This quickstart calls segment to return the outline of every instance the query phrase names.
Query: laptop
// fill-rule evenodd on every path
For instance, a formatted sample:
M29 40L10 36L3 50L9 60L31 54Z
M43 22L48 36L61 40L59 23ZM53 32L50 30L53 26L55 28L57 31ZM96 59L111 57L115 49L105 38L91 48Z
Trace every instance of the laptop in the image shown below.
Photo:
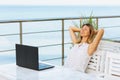
M39 63L39 56L38 51L38 47L35 47L26 45L16 44L16 65L23 67L32 69L37 70L43 70L51 68L55 67L54 66L47 64L43 63Z

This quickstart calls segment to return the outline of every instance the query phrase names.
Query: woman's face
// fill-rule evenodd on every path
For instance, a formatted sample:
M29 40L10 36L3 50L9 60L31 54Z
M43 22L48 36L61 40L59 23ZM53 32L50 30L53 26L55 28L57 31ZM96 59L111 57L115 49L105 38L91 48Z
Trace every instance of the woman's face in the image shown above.
M88 37L90 34L90 28L89 27L85 25L86 26L83 26L80 32L80 35L83 37Z

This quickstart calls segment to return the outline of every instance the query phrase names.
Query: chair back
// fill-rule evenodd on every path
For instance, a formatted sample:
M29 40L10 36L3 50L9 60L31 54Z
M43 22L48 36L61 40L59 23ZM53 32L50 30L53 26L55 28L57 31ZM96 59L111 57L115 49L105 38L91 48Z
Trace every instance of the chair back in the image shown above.
M100 67L102 54L102 51L96 51L91 58L88 64L88 66L86 71L87 73L96 72L100 72Z
M112 76L120 77L120 53L107 52L106 59L105 70L105 74Z

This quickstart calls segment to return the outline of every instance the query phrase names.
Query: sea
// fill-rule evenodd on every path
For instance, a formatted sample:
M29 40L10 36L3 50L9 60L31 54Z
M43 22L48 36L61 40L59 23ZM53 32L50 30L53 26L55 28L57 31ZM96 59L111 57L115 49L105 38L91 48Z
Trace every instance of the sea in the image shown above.
M82 17L97 16L120 16L120 6L24 6L11 6L8 5L4 6L0 6L0 22L5 21L25 20L31 20L48 19L67 18ZM61 20L56 20L58 21L45 21L39 22L41 21L33 22L23 22L22 24L23 28L23 33L36 32L38 32L34 34L24 34L23 37L23 44L27 45L38 46L42 46L56 44L61 44L62 42L62 35L61 31L62 27ZM4 36L2 35L11 34L19 34L19 23L0 23L0 65L12 63L15 63L15 51L12 51L4 52L4 50L15 49L15 45L16 43L20 43L19 36L19 35L8 36ZM105 39L110 39L120 41L120 36L119 38L120 32L120 17L118 18L110 18L104 19L106 18L99 19L99 29L104 27L105 33L103 37ZM58 46L51 46L43 47L39 47L39 60L43 60L55 58L61 58L62 54L62 46L60 45L56 45ZM74 22L75 23L79 25L79 20L65 20L65 27L64 25L65 30L66 30L64 34L65 34L64 38L65 43L71 43L71 39L68 30L69 26L74 26ZM64 51L66 57L69 52L70 48L74 45L70 44L65 44ZM61 65L61 59L57 59L59 60L51 60L47 62L52 62L50 63ZM42 31L47 31L50 33L44 32L46 33L38 33L41 32ZM53 32L50 31L55 31Z

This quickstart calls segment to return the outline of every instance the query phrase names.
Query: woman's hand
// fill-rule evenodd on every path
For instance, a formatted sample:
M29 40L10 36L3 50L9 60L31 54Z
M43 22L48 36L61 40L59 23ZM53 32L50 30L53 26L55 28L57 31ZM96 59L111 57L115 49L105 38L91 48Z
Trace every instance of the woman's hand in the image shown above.
M98 30L95 29L94 32L95 36L98 32Z

